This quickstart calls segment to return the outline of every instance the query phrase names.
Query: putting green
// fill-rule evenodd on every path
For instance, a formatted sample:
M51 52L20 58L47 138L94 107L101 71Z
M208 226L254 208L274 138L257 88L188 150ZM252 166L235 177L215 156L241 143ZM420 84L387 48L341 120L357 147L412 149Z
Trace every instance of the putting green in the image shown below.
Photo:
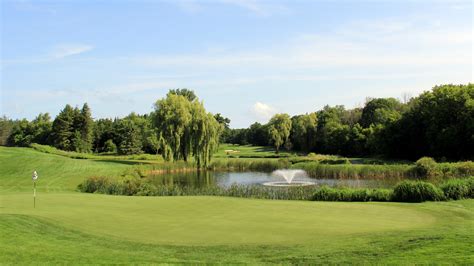
M131 197L73 193L61 194L42 194L37 197L37 209L33 209L31 194L22 193L0 196L2 213L30 215L45 218L60 225L96 235L103 235L145 243L184 245L258 244L302 244L350 234L359 234L413 229L434 223L436 219L428 213L412 208L407 208L405 204L363 203L334 203L256 200L218 197Z
M386 203L358 203L279 201L215 197L129 197L79 193L73 191L84 178L93 175L116 175L132 167L125 162L80 160L42 153L25 148L12 148L0 147L0 264L106 264L195 263L298 264L418 264L443 263L474 264L472 249L474 245L474 200L446 202L428 202L420 204ZM33 210L31 175L32 170L37 170L39 174L37 208Z

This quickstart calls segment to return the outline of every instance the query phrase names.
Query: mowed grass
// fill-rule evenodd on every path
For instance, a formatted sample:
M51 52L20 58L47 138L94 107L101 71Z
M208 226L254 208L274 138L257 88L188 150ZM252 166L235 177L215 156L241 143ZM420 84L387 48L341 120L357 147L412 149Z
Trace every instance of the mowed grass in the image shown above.
M287 157L296 154L288 152L284 150L280 151L279 155L277 155L274 148L269 146L262 146L242 145L224 144L220 144L218 151L214 155L215 158L241 157L246 158L274 158L277 156L283 157Z
M38 197L37 208L33 210L31 194L23 193L0 195L0 249L0 262L7 263L141 263L210 263L214 262L229 263L459 263L470 264L474 263L473 253L474 201L413 204L373 203L349 203L274 201L210 197L126 197L71 193L46 193Z
M348 234L355 234L413 229L431 225L436 222L436 218L429 214L415 210L404 205L302 202L256 200L219 197L132 197L85 194L44 194L37 198L37 209L33 210L31 194L20 194L10 195L2 200L3 213L21 214L53 219L63 225L96 235L106 235L139 242L148 243L182 245L283 244L303 244Z
M80 160L42 153L23 148L0 148L0 263L30 264L35 263L63 263L80 264L103 263L259 263L385 263L451 263L474 264L474 200L446 202L430 202L421 204L278 201L217 197L130 197L75 193L75 186L85 177L90 175L119 173L132 166L123 163ZM37 208L33 208L30 176L33 168L41 174L38 186Z
M29 148L12 148L0 146L0 192L13 191L31 191L33 185L31 180L32 172L36 170L39 175L38 188L40 192L67 191L72 191L76 189L78 184L82 182L84 178L96 175L116 175L121 173L132 166L126 162L120 161L99 161L80 159L72 159L67 157L39 152Z

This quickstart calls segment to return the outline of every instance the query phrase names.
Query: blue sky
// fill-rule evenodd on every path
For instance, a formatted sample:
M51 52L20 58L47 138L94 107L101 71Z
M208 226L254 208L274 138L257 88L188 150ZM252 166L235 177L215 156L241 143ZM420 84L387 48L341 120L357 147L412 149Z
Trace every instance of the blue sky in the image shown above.
M276 1L241 0L173 1L20 1L2 0L1 5L1 89L0 114L13 118L34 118L39 112L48 112L54 117L66 103L77 105L88 102L95 118L124 116L131 112L146 113L152 111L153 103L173 88L193 88L210 112L219 112L231 119L232 127L246 127L254 121L266 122L273 113L284 112L292 115L315 111L326 105L343 104L350 108L362 105L367 97L401 97L405 94L415 96L437 84L473 82L473 7L471 1L349 1Z

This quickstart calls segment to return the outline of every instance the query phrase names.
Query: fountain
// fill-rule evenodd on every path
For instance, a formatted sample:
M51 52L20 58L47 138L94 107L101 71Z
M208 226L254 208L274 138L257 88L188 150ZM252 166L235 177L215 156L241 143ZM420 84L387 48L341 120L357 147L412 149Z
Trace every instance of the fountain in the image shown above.
M282 181L267 182L263 183L263 185L268 186L287 187L292 186L302 186L315 185L315 183L310 181L294 181L292 180L296 177L301 177L306 178L308 177L305 171L300 169L285 169L281 170L277 170L272 173L273 176L278 177L282 177L284 178L286 182Z

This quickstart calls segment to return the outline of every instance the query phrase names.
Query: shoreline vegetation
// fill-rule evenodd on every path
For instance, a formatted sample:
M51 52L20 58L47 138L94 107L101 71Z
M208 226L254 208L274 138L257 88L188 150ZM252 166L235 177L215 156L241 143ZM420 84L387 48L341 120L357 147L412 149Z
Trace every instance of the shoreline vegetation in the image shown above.
M196 168L192 162L171 162L161 161L149 162L150 157L142 157L144 164L134 156L93 155L62 151L46 145L32 144L33 150L75 159L106 160L129 160L134 164L119 175L107 176L95 176L86 178L78 187L79 191L89 193L98 193L114 195L143 196L196 196L200 195L242 197L268 199L336 201L386 201L421 202L427 200L437 201L442 200L472 198L474 169L474 162L437 163L433 159L426 157L420 159L414 163L403 161L400 165L390 161L385 165L381 159L370 159L357 158L357 165L350 162L354 159L337 156L311 154L304 156L274 159L264 158L215 158L205 170ZM270 188L261 186L235 185L226 188L217 186L198 188L179 186L157 186L149 182L144 178L150 175L157 175L171 173L181 173L201 171L251 171L270 172L279 169L304 169L310 177L317 178L342 179L388 179L403 180L392 189L363 189L318 187L280 188ZM400 186L409 191L407 195L398 193ZM360 162L371 162L374 164L364 164ZM442 190L449 187L449 190Z
M222 196L279 200L296 200L366 202L370 201L391 202L415 202L456 200L474 198L474 177L462 179L451 179L443 182L438 185L429 182L417 180L405 180L398 183L393 189L341 188L332 188L325 186L281 187L270 187L254 185L240 185L234 184L228 187L213 186L201 187L195 187L172 185L164 185L156 186L145 179L133 178L121 178L91 177L84 180L84 182L78 185L78 191L86 193L96 193L112 195L139 196Z
M388 164L382 164L384 160L378 159L356 159L359 161L366 161L370 163L366 164L354 164L350 163L350 159L338 156L309 154L308 156L304 156L274 159L256 158L215 158L205 170L220 171L255 171L270 172L279 169L289 168L296 169L302 169L306 171L310 177L332 178L337 179L392 178L454 178L474 176L474 162L469 161L448 163L438 163L427 157L421 159L413 164L403 160L401 164L396 164L392 161L388 161ZM131 175L137 174L141 177L155 173L164 173L198 171L193 162L185 162L181 161L175 162L166 162L162 160L157 160L151 163L152 155L147 155L143 157L131 156L96 155L62 151L50 146L37 144L32 144L31 147L36 151L63 156L75 159L108 160L115 160L119 161L126 160L130 161L130 164L134 164L134 168L125 173Z

